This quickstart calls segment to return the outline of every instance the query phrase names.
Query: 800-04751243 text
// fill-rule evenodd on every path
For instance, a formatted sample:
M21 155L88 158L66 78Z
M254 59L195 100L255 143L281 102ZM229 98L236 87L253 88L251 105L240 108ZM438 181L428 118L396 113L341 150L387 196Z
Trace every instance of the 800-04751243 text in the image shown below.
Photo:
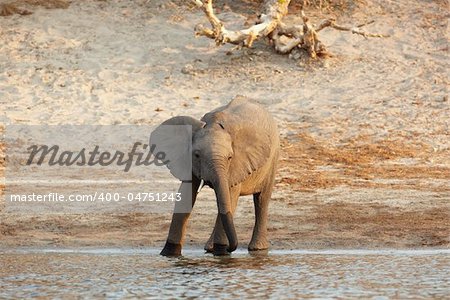
M13 194L9 195L9 201L12 202L96 202L94 201L103 202L117 202L121 201L138 202L176 202L181 201L181 193L175 192L130 192L126 193L114 192L95 192L88 194L72 194L68 195L57 193L53 193L39 194L35 193L27 194Z

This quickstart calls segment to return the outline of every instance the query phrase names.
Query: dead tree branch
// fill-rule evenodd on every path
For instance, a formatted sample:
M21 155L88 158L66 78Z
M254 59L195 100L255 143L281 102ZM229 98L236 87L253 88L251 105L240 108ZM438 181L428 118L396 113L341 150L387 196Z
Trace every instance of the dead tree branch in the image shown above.
M263 38L267 38L274 47L277 52L285 54L290 52L296 48L303 49L313 58L330 54L326 49L325 45L319 40L318 32L328 27L342 31L346 31L366 37L388 37L388 35L368 33L361 30L360 28L372 22L353 27L348 27L336 24L334 20L330 19L323 20L318 26L314 26L302 9L301 14L303 25L287 25L282 22L283 17L288 14L288 7L291 0L264 0L264 12L259 18L258 23L246 29L232 31L226 29L224 25L215 14L213 9L212 0L192 0L198 7L202 9L210 23L212 28L206 28L200 24L196 26L195 31L196 36L205 36L215 40L217 45L228 43L238 45L241 47L251 47L254 41Z
M205 13L213 29L204 28L201 24L196 26L196 30L195 31L197 36L205 36L215 39L217 45L228 43L239 45L247 47L251 47L254 41L259 38L268 36L278 25L281 20L287 13L290 0L265 0L265 13L260 16L259 23L254 25L247 29L235 31L231 31L226 29L223 24L214 13L212 4L212 0L200 1L202 0L193 0Z
M389 35L385 35L376 33L376 34L372 33L368 33L361 30L359 28L368 24L370 24L374 22L374 21L369 22L365 24L359 25L355 27L346 27L335 23L334 20L328 19L323 21L322 21L320 25L317 27L316 32L318 32L327 27L329 27L342 31L348 31L354 34L362 35L363 36L367 38L370 37L384 38L389 37Z

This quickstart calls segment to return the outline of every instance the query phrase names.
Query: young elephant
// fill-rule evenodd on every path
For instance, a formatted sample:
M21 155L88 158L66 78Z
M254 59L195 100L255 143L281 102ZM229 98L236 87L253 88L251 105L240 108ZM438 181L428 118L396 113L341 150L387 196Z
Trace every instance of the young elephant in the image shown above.
M244 98L236 98L227 105L216 109L203 116L201 120L183 116L175 117L166 121L153 131L149 142L157 147L152 151L162 151L168 153L169 167L174 175L183 181L180 188L181 197L185 199L192 197L192 206L194 205L201 182L214 189L217 199L218 213L214 229L210 239L204 248L208 251L212 251L216 255L224 255L234 251L237 247L238 241L233 221L233 217L239 196L253 194L255 213L255 224L251 241L248 247L250 251L268 249L267 230L268 206L273 188L279 153L279 135L276 123L271 116L263 107ZM188 149L189 140L185 139L179 146L175 140L168 143L159 143L163 125L192 125L192 175L192 182L185 180L181 174L183 167L177 165L177 160L170 156L171 150L168 145L172 148L184 147ZM174 212L167 240L161 254L165 256L180 256L184 238L186 225L190 213L180 213Z

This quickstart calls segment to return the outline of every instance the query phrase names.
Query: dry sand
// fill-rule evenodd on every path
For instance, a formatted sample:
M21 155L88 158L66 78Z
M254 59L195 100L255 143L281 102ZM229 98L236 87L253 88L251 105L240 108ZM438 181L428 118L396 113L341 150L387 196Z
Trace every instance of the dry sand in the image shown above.
M0 17L0 124L158 124L169 117L181 114L197 117L239 95L255 99L264 105L277 118L282 134L282 156L270 213L269 235L273 248L319 248L450 247L450 103L448 99L448 1L388 1L368 0L344 12L338 9L321 12L315 8L308 11L314 20L334 14L344 25L375 20L366 30L391 34L389 39L369 39L328 29L321 32L322 39L335 56L326 60L312 61L302 58L296 60L273 53L270 47L261 42L250 49L233 51L231 46L216 47L213 41L192 36L194 25L205 20L201 12L177 2L143 1L75 1L66 9L48 9L34 6L32 15ZM22 215L0 212L0 241L2 246L163 246L170 222L170 214L135 214ZM187 234L187 245L198 248L206 241L212 229L216 208L212 191L202 191L193 213ZM219 16L230 26L239 27L253 19L257 5L245 2L227 6L218 1ZM242 247L249 242L253 220L253 205L249 197L240 200L235 221ZM297 21L295 2L288 20Z

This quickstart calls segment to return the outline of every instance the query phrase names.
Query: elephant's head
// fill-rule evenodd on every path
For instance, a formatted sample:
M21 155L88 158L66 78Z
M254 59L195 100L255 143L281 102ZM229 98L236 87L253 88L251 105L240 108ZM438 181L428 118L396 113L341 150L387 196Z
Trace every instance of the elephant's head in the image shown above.
M151 145L155 145L154 152L163 151L169 160L168 167L173 175L182 181L189 180L192 175L201 180L214 189L216 195L219 214L229 242L228 252L234 251L237 246L237 237L231 212L230 188L242 182L265 163L270 154L268 137L261 129L247 128L239 125L233 118L221 113L208 113L200 120L184 116L174 117L161 124L152 134L150 140ZM181 157L192 154L192 171L187 169L188 165ZM164 125L191 125L189 126L176 126L180 129L163 130ZM192 128L191 135L188 129Z

